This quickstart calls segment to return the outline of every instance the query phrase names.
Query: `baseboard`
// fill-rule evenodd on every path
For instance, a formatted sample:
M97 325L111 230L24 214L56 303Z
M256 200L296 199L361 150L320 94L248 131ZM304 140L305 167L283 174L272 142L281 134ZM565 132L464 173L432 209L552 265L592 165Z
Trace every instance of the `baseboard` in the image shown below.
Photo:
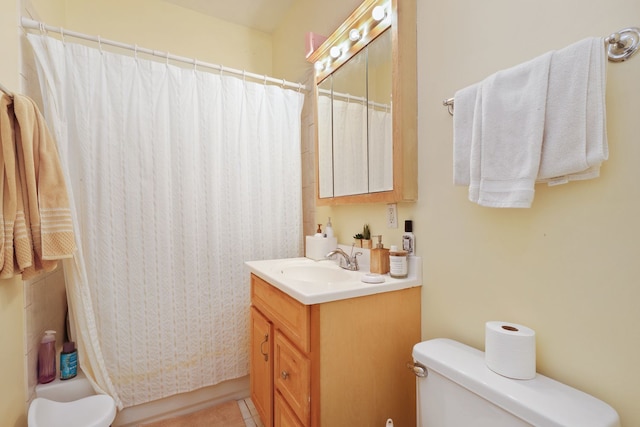
M248 397L250 393L249 375L238 379L231 380L212 386L190 392L177 395L135 406L126 408L117 415L112 427L134 427L142 423L149 423L194 412L226 401L243 399Z

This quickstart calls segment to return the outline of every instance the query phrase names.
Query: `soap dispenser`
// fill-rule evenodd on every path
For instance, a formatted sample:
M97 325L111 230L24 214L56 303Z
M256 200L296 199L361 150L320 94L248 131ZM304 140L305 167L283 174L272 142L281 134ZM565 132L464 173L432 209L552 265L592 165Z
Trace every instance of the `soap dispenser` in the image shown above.
M47 330L41 340L38 352L38 381L41 385L53 381L56 377L56 340L55 335L56 331L51 330Z
M375 248L371 249L370 254L370 269L371 273L385 274L390 271L390 266L389 249L384 248L382 241L382 235L377 235L378 241Z

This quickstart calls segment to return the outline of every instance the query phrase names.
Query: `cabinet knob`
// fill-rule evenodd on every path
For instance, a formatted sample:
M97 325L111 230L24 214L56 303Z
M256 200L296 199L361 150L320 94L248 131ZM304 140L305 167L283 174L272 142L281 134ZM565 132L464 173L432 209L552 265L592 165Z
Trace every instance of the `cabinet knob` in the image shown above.
M282 371L280 375L283 380L285 380L289 377L289 373L285 371Z

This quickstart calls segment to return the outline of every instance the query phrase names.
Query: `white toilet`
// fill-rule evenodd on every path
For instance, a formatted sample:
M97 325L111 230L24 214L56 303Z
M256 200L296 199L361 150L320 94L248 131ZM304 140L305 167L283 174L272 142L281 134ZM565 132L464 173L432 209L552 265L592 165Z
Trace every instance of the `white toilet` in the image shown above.
M434 339L416 344L413 349L414 369L417 376L417 427L456 427L463 426L486 427L620 427L619 415L612 407L592 396L539 374L530 380L515 380L504 377L490 370L485 363L484 352L449 339Z
M36 397L30 405L28 413L28 427L109 427L115 418L116 414L116 408L115 403L111 397L106 395L96 395L90 383L80 370L75 378L62 381L58 379L46 384L40 384L36 386Z

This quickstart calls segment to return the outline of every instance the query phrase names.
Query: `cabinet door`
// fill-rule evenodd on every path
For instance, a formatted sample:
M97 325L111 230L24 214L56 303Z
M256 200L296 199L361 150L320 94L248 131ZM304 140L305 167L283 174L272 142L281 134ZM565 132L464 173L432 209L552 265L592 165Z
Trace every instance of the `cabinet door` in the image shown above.
M310 419L310 361L277 329L275 333L274 354L275 387L280 392L288 405L301 421L303 425L309 425Z
M274 427L305 427L297 418L293 411L289 408L281 394L278 392L275 393L274 418Z
M251 398L256 408L265 427L273 427L273 421L273 325L256 309L251 306L251 335L250 378Z

